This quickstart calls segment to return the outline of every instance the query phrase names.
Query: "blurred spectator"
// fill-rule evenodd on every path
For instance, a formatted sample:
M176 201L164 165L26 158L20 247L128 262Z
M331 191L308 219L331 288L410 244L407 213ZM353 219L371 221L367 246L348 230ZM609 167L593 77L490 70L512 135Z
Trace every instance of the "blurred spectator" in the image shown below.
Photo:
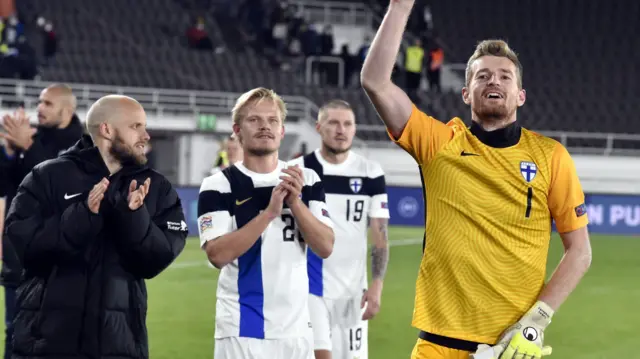
M405 52L405 84L407 93L413 102L417 103L419 102L418 91L421 82L424 62L424 51L421 40L416 39L413 45L408 47Z
M284 54L287 48L288 40L288 27L287 20L285 16L285 10L280 7L276 7L272 13L271 26L271 36L273 40L273 44L276 51L278 55Z
M34 79L38 72L37 67L37 58L35 50L27 43L25 37L21 36L16 44L11 47L2 46L0 62L0 78L17 78L25 80L30 80Z
M9 207L19 185L32 168L42 162L57 157L60 153L73 145L81 136L83 132L83 127L75 113L76 107L76 99L69 87L59 84L48 86L40 95L40 102L37 109L39 125L35 128L31 127L28 119L23 109L18 110L13 116L7 114L3 117L2 126L3 132L1 137L5 139L0 156L0 195L6 195L6 206ZM12 325L15 313L15 302L16 288L21 283L23 269L20 262L8 241L3 241L3 262L1 275L5 296L5 320L7 324L5 346L5 358L11 357L12 331Z
M431 44L429 52L429 64L427 72L427 78L429 85L429 90L439 92L441 91L441 70L444 60L444 52L440 45L439 39L435 39Z
M312 25L306 24L301 25L300 39L302 47L302 51L305 56L313 56L318 54L319 50L319 39L318 34L315 30Z
M334 46L334 37L331 25L325 25L323 32L320 36L320 49L321 55L326 56L330 56L333 54Z
M187 31L186 35L188 40L189 47L200 50L213 50L213 43L211 39L205 30L204 18L198 16L196 23L191 26Z
M19 22L17 15L12 15L7 19L6 24L3 30L3 43L10 47L17 45L19 39L24 33L24 29L23 24Z
M53 26L51 22L47 21L44 17L39 17L37 21L37 26L41 29L41 33L43 37L43 64L46 65L50 64L54 57L57 51L58 47L58 39L55 32L53 30Z
M220 171L237 162L242 160L243 156L243 150L241 145L236 135L232 134L229 138L225 139L222 143L215 162L214 166L208 175L212 175Z
M318 63L318 69L320 73L321 84L338 85L338 65L334 62L322 61ZM334 48L334 38L331 25L325 25L322 34L319 35L319 51L321 56L332 56Z
M350 53L348 44L343 44L341 49L340 56L344 64L344 75L343 79L344 87L346 88L350 87L351 81L355 68L355 59Z
M289 27L288 32L291 39L295 38L299 38L301 31L301 27L303 26L304 22L302 10L298 9L297 10L292 6L287 7L287 14L286 19L287 17Z
M308 152L307 144L306 142L302 142L300 145L300 151L292 156L292 159L299 158L297 157L305 156Z

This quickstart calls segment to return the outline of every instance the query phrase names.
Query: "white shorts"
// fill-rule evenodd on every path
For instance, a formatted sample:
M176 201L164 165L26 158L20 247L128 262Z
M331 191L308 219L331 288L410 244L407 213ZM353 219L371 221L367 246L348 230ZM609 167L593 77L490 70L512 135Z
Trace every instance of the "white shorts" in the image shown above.
M361 320L361 316L364 311L360 309L360 302L361 298L354 298L349 302L327 299L314 295L310 295L309 302L309 310L313 329L314 343L314 350L325 350L330 351L332 355L332 359L352 359L356 357L360 359L368 359L368 321ZM345 312L350 319L344 320ZM358 315L355 317L353 312Z
M314 354L311 339L303 337L282 339L260 339L241 337L228 337L215 340L214 359L314 359Z

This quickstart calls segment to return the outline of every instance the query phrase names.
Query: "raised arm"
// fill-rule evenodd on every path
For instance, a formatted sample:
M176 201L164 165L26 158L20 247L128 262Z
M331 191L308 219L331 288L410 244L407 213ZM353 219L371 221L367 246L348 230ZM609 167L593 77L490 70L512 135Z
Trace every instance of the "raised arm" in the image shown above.
M391 81L392 73L399 51L407 21L415 0L391 0L388 10L374 38L364 63L361 74L361 83L370 100L392 136L396 139L400 137L412 113L413 106L411 101L405 92Z

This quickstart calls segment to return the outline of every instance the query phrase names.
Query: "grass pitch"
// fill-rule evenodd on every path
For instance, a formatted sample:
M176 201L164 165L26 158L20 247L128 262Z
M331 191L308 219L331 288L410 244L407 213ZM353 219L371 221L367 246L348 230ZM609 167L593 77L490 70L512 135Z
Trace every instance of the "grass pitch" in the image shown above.
M640 301L640 238L632 237L592 235L593 264L583 281L556 315L552 324L546 332L546 343L554 348L551 358L572 359L602 359L635 357L640 336L637 326L640 321L640 312L635 305ZM155 359L184 358L193 359L212 358L216 283L218 271L207 266L204 253L199 249L197 239L189 240L184 251L172 266L155 279L148 281L149 301L148 323L151 357ZM370 324L369 359L385 359L408 358L417 337L417 330L410 326L413 307L415 281L420 260L422 230L417 228L391 227L390 238L393 244L383 295L381 312ZM562 245L558 236L554 236L551 243L548 270L549 276L562 256Z

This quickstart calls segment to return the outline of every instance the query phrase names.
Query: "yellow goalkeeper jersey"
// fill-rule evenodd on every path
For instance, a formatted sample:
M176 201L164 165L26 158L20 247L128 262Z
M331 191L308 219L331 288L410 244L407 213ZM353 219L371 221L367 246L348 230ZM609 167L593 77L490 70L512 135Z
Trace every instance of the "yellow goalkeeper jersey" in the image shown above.
M412 114L400 137L394 141L415 158L421 169L426 201L426 243L417 278L413 326L423 331L441 336L469 341L494 344L503 330L519 319L535 302L544 285L548 250L553 218L560 233L569 232L588 225L583 192L572 160L566 149L558 142L513 124L499 131L485 132L477 126L468 129L458 117L445 124L419 111L414 105ZM492 143L492 136L504 140Z

